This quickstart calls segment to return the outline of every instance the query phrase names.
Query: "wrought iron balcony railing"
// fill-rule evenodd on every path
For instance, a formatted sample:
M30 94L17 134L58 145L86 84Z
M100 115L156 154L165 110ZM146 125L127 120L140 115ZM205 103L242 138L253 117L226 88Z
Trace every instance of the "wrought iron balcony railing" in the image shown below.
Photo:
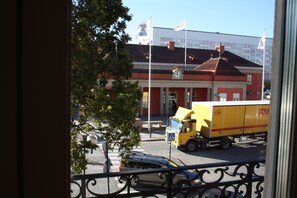
M221 163L202 165L194 165L167 169L147 170L139 172L126 172L118 173L116 172L73 176L71 179L71 188L72 192L71 197L144 197L225 197L263 197L264 177L265 161L252 161L254 162L230 163ZM180 177L186 170L196 173L194 178L188 178L186 173L184 178ZM107 186L107 180L118 184L116 189L110 189ZM153 181L146 182L145 178L152 178L153 175Z

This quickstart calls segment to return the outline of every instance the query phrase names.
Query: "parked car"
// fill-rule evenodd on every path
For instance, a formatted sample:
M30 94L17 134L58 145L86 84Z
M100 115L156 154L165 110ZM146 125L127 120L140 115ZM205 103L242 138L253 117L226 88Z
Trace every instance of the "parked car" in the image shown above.
M119 172L130 172L161 169L179 167L179 165L173 161L162 156L153 155L140 153L132 153L125 157L125 163L121 162L118 169ZM153 186L161 186L163 183L165 188L167 185L166 177L161 175L160 173L151 173L149 174L139 174L134 177L134 181L132 181L133 185L139 184ZM188 170L182 170L174 176L173 180L173 184L177 186L180 185L197 185L201 184L198 173L193 172ZM121 178L121 180L125 180L125 178Z

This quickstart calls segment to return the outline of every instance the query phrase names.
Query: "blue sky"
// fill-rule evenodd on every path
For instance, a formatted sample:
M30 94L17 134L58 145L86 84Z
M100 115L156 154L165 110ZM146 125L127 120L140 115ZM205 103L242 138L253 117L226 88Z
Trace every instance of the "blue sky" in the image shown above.
M173 28L185 19L187 20L187 30L211 32L218 32L222 33L255 36L261 37L265 28L266 31L266 37L273 38L275 4L275 0L191 0L123 0L123 5L131 9L129 12L132 16L132 20L128 22L126 32L132 37L132 41L129 43L137 43L135 37L138 24L144 22L152 16L152 25L155 27Z

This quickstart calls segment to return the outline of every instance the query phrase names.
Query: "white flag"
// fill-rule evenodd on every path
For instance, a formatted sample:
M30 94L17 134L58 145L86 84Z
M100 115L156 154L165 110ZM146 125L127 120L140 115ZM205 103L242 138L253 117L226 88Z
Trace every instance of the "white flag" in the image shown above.
M186 28L186 20L183 20L183 21L173 29L176 31L185 30Z
M262 36L258 44L258 45L257 49L265 49L265 44L266 40L265 35L265 31L264 31Z
M151 21L149 18L147 21L139 24L137 28L137 37L136 35L137 40L141 43L150 43L151 39Z

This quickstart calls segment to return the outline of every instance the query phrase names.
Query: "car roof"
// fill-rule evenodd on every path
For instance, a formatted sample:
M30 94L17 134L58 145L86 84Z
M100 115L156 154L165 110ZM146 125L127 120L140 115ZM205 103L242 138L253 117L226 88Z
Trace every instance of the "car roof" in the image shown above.
M152 163L166 165L169 163L168 159L162 156L147 154L139 153L135 153L133 152L125 158L129 160L129 161L142 162Z

